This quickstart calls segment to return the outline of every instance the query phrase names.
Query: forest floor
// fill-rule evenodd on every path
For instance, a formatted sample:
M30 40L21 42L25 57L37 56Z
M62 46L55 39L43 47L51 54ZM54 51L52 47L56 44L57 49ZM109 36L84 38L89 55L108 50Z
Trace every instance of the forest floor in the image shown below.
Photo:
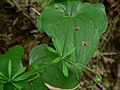
M84 74L81 78L80 86L81 90L120 90L120 44L120 1L118 0L103 0L104 6L105 4L106 12L108 17L109 23L107 31L104 33L100 40L100 45L98 51L99 55L96 59L96 57L92 58L92 59L88 65L88 67L92 68L94 70L102 76L102 83L98 84L95 83L95 79L91 73L85 70L84 69ZM45 34L44 33L40 33L37 31L36 20L36 16L38 15L31 11L29 6L31 6L40 12L42 11L45 5L47 0L42 0L45 2L41 2L41 3L36 0L32 0L29 2L24 2L28 0L0 0L0 54L4 54L9 48L17 44L18 44L22 45L25 49L25 52L24 59L26 59L28 54L32 47L42 43L48 43L50 42L50 38ZM89 1L96 1L94 0L86 0ZM98 66L97 64L98 62Z

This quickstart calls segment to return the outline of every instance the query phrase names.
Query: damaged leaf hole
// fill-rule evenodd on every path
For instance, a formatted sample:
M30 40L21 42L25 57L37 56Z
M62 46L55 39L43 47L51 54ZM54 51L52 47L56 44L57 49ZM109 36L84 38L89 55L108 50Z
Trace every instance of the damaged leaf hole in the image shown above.
M76 26L75 29L76 30L80 30L80 26Z
M82 45L83 47L87 47L88 45L88 43L84 41L83 40Z

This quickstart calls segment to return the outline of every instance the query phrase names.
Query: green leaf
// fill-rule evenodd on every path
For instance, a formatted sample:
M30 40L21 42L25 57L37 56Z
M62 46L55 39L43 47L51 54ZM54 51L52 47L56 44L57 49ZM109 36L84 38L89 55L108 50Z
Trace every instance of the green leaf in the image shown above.
M31 82L33 90L48 90L45 85L45 81L46 83L45 79L40 76L41 77L39 77ZM36 83L37 83L37 84L36 85Z
M79 82L79 80L75 77L74 72L73 74L70 70L69 75L68 77L67 77L63 75L63 71L61 69L63 66L62 62L58 63L57 63L48 67L47 67L45 71L41 77L43 77L45 81L51 85L56 86L54 87L65 88L72 88L76 86Z
M0 79L2 79L6 80L7 78L0 70Z
M76 48L74 48L76 47L72 48L69 50L68 51L63 57L64 58L68 56L74 52Z
M4 84L8 81L1 79L0 79L0 83L3 84Z
M38 67L37 69L35 68L33 69L28 71L13 79L12 81L20 81L28 79L29 77L34 75L38 73L41 73L43 70L43 68L42 68L38 70L37 71ZM44 65L43 64L43 66L44 66Z
M27 67L21 67L12 78L13 80L15 78L24 72L25 72L26 68Z
M68 53L70 49L76 47L76 48L75 52L71 53L70 58L70 60L72 60L76 62L81 64L82 66L86 66L87 62L88 63L95 52L96 51L99 44L99 40L103 32L105 32L106 29L108 24L107 15L106 17L105 9L102 3L97 3L93 4L89 3L81 3L81 2L77 0L72 0L74 1L67 1L67 3L62 5L63 4L57 4L57 10L55 6L56 4L46 7L38 18L37 17L38 24L40 24L43 29L52 39L55 47L57 51L60 55L65 56L69 54L70 53ZM81 68L81 72L83 69L85 68ZM38 28L40 28L39 26Z
M9 60L8 65L8 73L10 79L11 77L11 75L12 71L11 73L12 69L12 64L11 60Z
M0 83L0 90L4 90L4 85Z
M52 48L48 46L47 45L47 49L52 52L57 54L56 50L55 50Z
M63 73L67 78L68 76L68 68L66 64L65 63L64 61L63 63Z
M30 76L32 77L27 78L27 79L22 81L9 83L5 84L4 88L5 86L4 90L22 90L20 89L25 90L48 90L45 86L44 82L45 84L45 80L41 77L38 77L35 79L29 82L28 83L29 80L34 78L35 77L37 76L35 75Z
M22 66L21 60L24 52L24 51L23 47L22 47L18 45L15 46L10 48L8 52L7 51L4 55L0 55L0 71L3 72L4 72L5 76L12 76L20 69L18 68ZM11 71L12 73L9 72ZM11 65L12 63L12 67ZM10 70L12 69L12 71Z
M46 45L42 44L43 45L39 45L33 48L30 53L29 57L32 61L36 61L33 63L32 64L32 69L33 67L33 66L38 65L38 67L33 69L33 71L27 72L26 76L29 75L30 75L30 76L34 74L34 75L38 72L43 69L45 69L42 73L42 74L41 78L48 83L51 83L49 84L54 85L58 87L67 88L72 88L76 86L79 82L79 80L75 77L74 73L70 72L69 71L69 76L67 77L65 77L62 70L63 66L62 62L60 62L59 61L62 60L62 57L55 54L51 52L47 49ZM35 81L33 80L38 80L39 79L34 79L33 78L38 77L36 76L34 77L30 79L34 81L30 81L33 82ZM43 88L45 88L45 87L44 85L41 90L48 90ZM42 55L45 55L46 57L42 57ZM49 58L46 58L47 56ZM59 62L60 63L56 63L58 62ZM44 64L43 62L44 60ZM35 85L37 85L36 83ZM42 86L41 84L40 86ZM38 58L40 59L37 59ZM44 84L45 86L45 83Z
M0 76L0 81L2 79L3 80L7 80L5 78Z
M21 81L26 79L30 77L32 75L24 74L22 75L21 75L13 79L11 80L13 81L17 81L15 82L20 81Z
M59 57L55 58L52 62L53 64L54 62L54 64L59 62L62 58L63 57Z
M29 59L31 67L35 65L36 64L43 65L41 64L46 64L50 62L56 58L58 57L58 55L48 50L48 46L44 44L40 44L42 45L37 45L36 47L32 48L31 52L30 50Z
M13 82L12 83L18 90L22 90L23 88L23 87Z
M4 90L16 90L17 88L13 85L11 83L7 83L5 84L4 85Z
M52 40L54 43L56 49L60 56L62 56L62 50L63 50L61 45L59 41L55 38L52 39Z

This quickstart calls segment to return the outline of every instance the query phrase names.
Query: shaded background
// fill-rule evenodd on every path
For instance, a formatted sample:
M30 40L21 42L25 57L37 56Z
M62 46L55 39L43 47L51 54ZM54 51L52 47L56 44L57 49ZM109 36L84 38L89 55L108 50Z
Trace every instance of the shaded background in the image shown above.
M120 42L120 0L81 0L84 2L92 2L90 3L102 2L105 6L107 15L109 22L108 28L106 32L103 35L100 40L100 43L98 51L97 51L95 56L92 59L88 65L88 67L89 67L96 71L96 73L100 74L102 77L102 83L98 84L95 83L95 79L93 74L86 70L84 70L84 73L81 78L80 86L81 90L120 90ZM37 30L36 21L36 17L38 14L32 11L31 6L37 10L37 11L42 12L45 6L49 4L51 0L0 0L0 54L4 54L9 48L17 44L18 44L22 45L25 49L25 54L23 58L23 62L27 64L28 62L28 54L32 47L33 47L38 44L45 43L49 44L51 43L51 39L45 34L43 33L39 33ZM55 0L58 1L60 0Z

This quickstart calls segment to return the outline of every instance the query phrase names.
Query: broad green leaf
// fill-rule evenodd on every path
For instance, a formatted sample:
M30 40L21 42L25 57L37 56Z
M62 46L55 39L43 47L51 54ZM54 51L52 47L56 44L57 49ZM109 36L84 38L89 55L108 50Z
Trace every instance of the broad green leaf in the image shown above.
M12 83L18 90L22 90L23 88L23 87L13 82Z
M45 71L42 76L46 82L47 83L56 87L70 89L70 88L74 88L79 82L79 80L75 77L74 72L73 74L70 70L69 75L70 76L66 77L63 75L63 71L61 69L63 64L62 63L61 61L60 63L58 63L54 65L47 67Z
M30 82L33 89L31 90L48 90L45 85L45 79L40 76L41 77L39 77L31 82Z
M36 64L40 64L43 65L41 64L46 64L50 62L56 58L58 57L58 55L48 50L47 45L43 44L41 45L39 45L33 48L30 52L29 56L30 64L31 66Z
M4 90L4 85L0 83L0 90Z
M10 79L11 77L11 75L12 71L11 73L12 69L12 64L11 60L9 60L8 65L8 73Z
M75 1L69 1L63 5L59 4L57 4L58 7L56 8L55 6L56 4L46 7L38 18L38 23L42 24L37 28L41 28L42 27L45 32L53 39L53 42L57 51L63 56L67 55L68 51L72 48L76 47L76 50L70 56L70 60L72 60L76 62L81 64L82 66L86 66L86 65L89 61L97 49L99 42L99 40L103 32L106 30L108 22L107 19L105 11L105 9L102 3L97 3L93 4L87 3L81 3L81 2L77 0ZM81 72L83 69L84 68L81 68Z
M4 84L4 90L17 90L15 86L14 86L10 83L6 83L8 84Z
M68 68L66 64L65 63L64 61L63 63L63 73L67 78L68 76Z
M13 80L15 78L24 72L25 72L26 68L27 67L21 67L12 78Z
M42 76L40 77L44 78L44 80L52 85L54 85L58 87L61 87L62 85L62 88L72 88L76 86L79 82L79 81L71 71L70 74L68 77L68 78L63 75L62 67L63 67L61 62L60 62L59 61L63 58L62 57L57 55L56 54L51 52L47 49L46 45L42 44L43 45L39 45L33 48L30 53L29 56L30 59L32 63L31 63L34 68L34 65L38 64L42 65L38 67L35 71L33 69L33 75L36 71L37 72L43 69L44 69L46 70L42 72ZM14 80L17 81L17 80L18 79ZM59 62L60 63L56 63L58 62ZM45 89L40 89L43 90ZM47 57L49 58L46 58ZM44 84L45 86L45 83Z

